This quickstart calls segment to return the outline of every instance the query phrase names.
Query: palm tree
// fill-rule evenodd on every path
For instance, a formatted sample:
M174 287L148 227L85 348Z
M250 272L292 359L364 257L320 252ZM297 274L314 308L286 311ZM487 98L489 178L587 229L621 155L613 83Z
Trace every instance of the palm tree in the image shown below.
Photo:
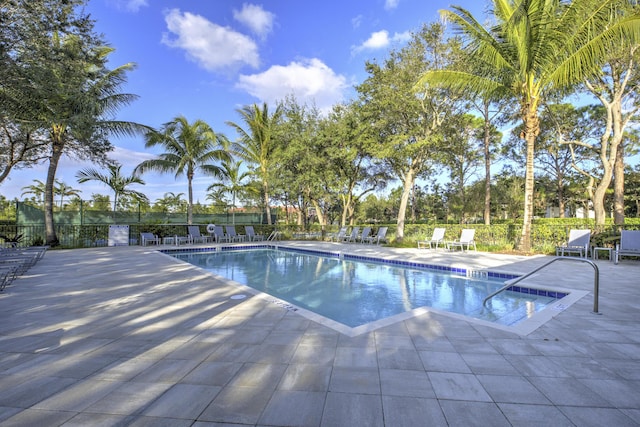
M180 115L162 126L161 130L147 133L145 147L149 148L158 145L163 146L167 152L159 155L156 159L147 160L138 165L135 170L136 173L144 173L151 170L163 173L174 172L176 179L180 176L186 174L188 185L188 203L187 210L188 224L192 224L193 190L192 184L196 171L200 170L206 175L222 178L223 174L221 167L212 163L229 160L228 145L227 139L223 134L217 133L203 120L197 120L190 124L184 116Z
M233 145L233 150L239 157L255 167L254 172L261 182L268 225L271 225L270 202L270 177L277 142L274 136L277 125L282 114L282 110L279 105L274 113L270 114L266 102L261 108L256 104L235 110L241 115L245 128L233 122L226 123L235 129L240 136L239 141Z
M91 52L92 62L78 61L73 79L66 74L66 68L57 75L53 83L55 94L50 97L43 95L42 108L48 113L41 120L40 126L48 130L50 151L45 190L45 225L46 243L52 246L59 244L54 225L53 212L53 200L56 180L55 176L60 159L64 153L71 153L75 155L96 160L104 160L108 151L113 148L107 136L137 135L150 128L137 123L112 119L114 115L121 107L128 105L138 98L134 95L119 92L119 88L126 80L126 73L134 69L136 64L129 63L111 70L106 68L108 54L114 51L111 47L95 46ZM80 52L70 37L68 50L72 55L81 55L87 52Z
M217 191L216 195L210 199L214 199L217 194L223 194L228 193L232 195L232 223L235 224L235 218L236 198L239 193L244 191L247 189L247 185L241 182L251 174L247 171L240 173L242 161L236 161L238 162L230 161L231 162L223 161L222 166L224 175L223 182L211 184L207 189L208 192Z
M536 139L540 131L539 108L553 94L567 90L590 76L598 74L606 57L606 52L617 45L631 42L640 38L640 30L638 16L611 21L611 17L616 15L620 2L615 0L586 0L567 2L559 0L493 0L493 23L487 29L465 9L458 7L440 12L444 18L453 24L467 40L466 49L468 54L483 65L473 70L461 71L445 70L431 71L424 74L418 84L433 84L483 95L493 96L498 93L516 97L519 104L519 116L524 126L521 136L526 141L526 156L524 220L519 247L522 251L531 251L531 225L533 214L534 172L534 151Z
M121 174L121 165L108 165L109 174L104 174L93 168L87 168L80 171L76 174L79 183L84 183L90 181L99 181L111 188L114 192L113 212L114 222L116 213L119 196L128 195L133 197L141 201L148 201L147 196L140 192L126 188L133 184L137 184L144 185L145 183L140 177L134 174L130 176L125 176Z
M163 194L163 197L156 200L155 205L160 211L165 213L174 212L184 212L185 203L182 199L183 193L179 193L167 192Z
M34 184L22 187L21 190L23 190L21 197L22 197L28 194L33 194L39 203L43 202L45 191L45 183L38 179L34 179Z
M75 189L69 186L65 183L61 181L56 179L55 182L56 185L54 189L54 193L60 195L61 198L60 203L60 209L63 210L63 202L65 196L74 196L79 197L80 193L80 190Z

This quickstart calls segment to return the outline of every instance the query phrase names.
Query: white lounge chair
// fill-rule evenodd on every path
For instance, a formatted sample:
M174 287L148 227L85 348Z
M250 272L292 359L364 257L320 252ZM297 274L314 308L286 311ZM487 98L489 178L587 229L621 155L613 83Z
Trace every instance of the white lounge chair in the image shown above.
M189 240L190 238L191 243L207 243L209 239L209 237L200 233L200 229L199 226L195 225L190 225L192 226L188 226Z
M264 240L264 236L259 234L256 234L253 226L245 226L245 232L247 237L249 241L262 241Z
M141 246L145 246L149 244L154 244L158 245L161 243L161 239L152 233L148 232L142 232L140 233L141 239Z
M615 256L615 264L619 263L619 256L633 256L640 257L640 230L622 230L620 243L616 245Z
M569 233L568 242L564 245L556 247L556 256L564 256L572 253L577 254L581 257L586 258L589 252L590 234L591 234L590 230L582 230L572 229Z
M374 236L369 236L367 240L366 241L373 244L374 242L379 245L382 241L386 242L387 241L386 236L388 228L389 227L380 227L378 230L377 234Z
M331 236L331 240L334 241L340 242L340 241L344 240L345 236L346 236L348 227L342 227L337 233Z
M346 243L355 242L359 234L360 226L356 226L352 228L351 233L348 233L350 234L344 236L341 241Z
M430 240L420 241L417 242L419 248L427 248L427 244L430 250L435 244L436 251L440 243L441 244L445 245L444 240L446 229L444 228L434 228L432 236Z
M280 239L282 235L281 231L273 230L267 238L267 241L275 241L280 240Z
M476 245L474 238L475 234L475 229L463 229L460 236L459 240L453 241L447 243L447 250L454 250L459 247L463 251L465 251L465 245L467 252L472 245L476 251L477 250Z
M360 242L361 243L365 243L368 239L370 237L371 231L371 227L366 226L368 227L364 227L361 234L358 238L358 239Z

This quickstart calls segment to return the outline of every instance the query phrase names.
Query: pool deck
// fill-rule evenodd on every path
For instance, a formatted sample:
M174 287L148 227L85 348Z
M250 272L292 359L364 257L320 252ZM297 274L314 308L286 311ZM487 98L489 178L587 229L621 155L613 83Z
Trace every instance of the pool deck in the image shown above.
M0 294L0 425L5 426L308 426L604 426L640 426L640 261L623 260L618 266L606 260L595 261L600 271L599 314L593 313L593 269L585 263L557 262L527 280L534 284L571 289L585 295L565 307L558 307L538 325L523 333L437 312L430 311L359 333L342 333L272 300L248 293L195 267L172 259L152 246L49 251L42 260ZM314 242L279 242L281 246L326 250L432 264L523 274L549 261L552 257L467 253ZM249 295L244 299L231 299L240 292Z

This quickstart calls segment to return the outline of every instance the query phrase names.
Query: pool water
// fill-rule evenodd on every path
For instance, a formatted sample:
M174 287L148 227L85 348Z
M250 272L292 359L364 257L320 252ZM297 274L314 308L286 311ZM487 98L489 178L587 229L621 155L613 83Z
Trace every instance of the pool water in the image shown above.
M305 252L260 248L254 249L180 253L171 253L172 256L200 267L209 271L350 327L356 327L421 307L429 307L493 322L504 325L513 325L528 318L559 298L520 292L504 291L493 298L486 309L481 303L487 295L503 286L504 280L474 278L426 268L398 266L382 262L352 260L328 254L321 255Z

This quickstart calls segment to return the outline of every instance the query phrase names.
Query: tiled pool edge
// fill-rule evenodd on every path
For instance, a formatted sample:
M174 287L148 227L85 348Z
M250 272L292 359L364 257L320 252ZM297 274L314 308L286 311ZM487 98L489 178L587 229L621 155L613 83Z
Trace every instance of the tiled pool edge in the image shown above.
M269 249L283 249L288 251L302 253L369 262L375 262L404 267L423 268L464 275L468 277L476 277L508 280L517 279L520 275L496 271L472 269L467 267L453 267L431 264L407 261L388 259L357 255L347 253L327 251L302 249L288 246L265 243L256 243L254 244L245 244L230 246L204 247L177 249L160 249L160 252L167 254L178 253L241 250L260 249L264 248ZM510 291L533 295L562 299L568 295L570 291L560 291L556 288L550 289L544 286L538 286L534 288L523 286L514 286L506 289Z
M221 281L253 295L267 302L277 304L284 307L295 307L295 312L310 320L331 328L344 335L352 337L376 330L384 327L428 313L432 313L464 321L473 324L481 325L524 336L528 335L588 294L589 292L557 287L550 289L542 285L535 284L536 288L521 286L516 286L520 292L548 297L551 293L564 295L544 309L536 313L531 317L522 321L518 324L509 326L429 307L421 307L380 320L356 327L350 327L278 298L227 278L212 273L200 267L186 263L190 266L212 276ZM179 263L184 263L170 254L197 252L217 252L237 250L264 249L282 249L288 251L363 261L372 261L386 263L399 266L426 268L467 275L468 272L478 272L487 273L487 277L513 280L521 275L502 272L472 269L460 267L453 267L381 258L369 257L333 251L304 249L280 244L261 242L230 245L157 249L153 252L158 252Z

